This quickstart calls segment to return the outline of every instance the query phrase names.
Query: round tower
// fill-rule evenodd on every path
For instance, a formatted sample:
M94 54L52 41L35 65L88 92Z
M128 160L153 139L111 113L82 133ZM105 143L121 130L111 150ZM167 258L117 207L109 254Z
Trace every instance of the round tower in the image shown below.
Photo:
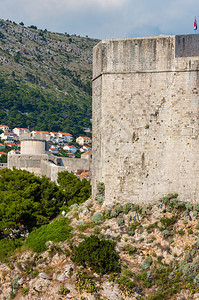
M28 154L35 155L48 154L49 147L49 143L48 139L45 134L40 133L38 134L34 134L34 136L31 132L30 134L25 134L21 135L20 139L21 143L21 154Z

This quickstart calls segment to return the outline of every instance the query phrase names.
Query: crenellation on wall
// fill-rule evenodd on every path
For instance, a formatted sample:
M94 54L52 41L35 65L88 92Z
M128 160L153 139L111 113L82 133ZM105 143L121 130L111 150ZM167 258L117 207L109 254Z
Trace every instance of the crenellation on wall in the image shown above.
M104 181L106 188L106 203L125 200L139 203L155 201L164 194L174 191L179 193L181 199L188 201L198 201L199 187L198 188L199 174L198 127L199 123L198 72L199 57L192 55L198 51L193 49L195 44L199 40L193 36L162 36L158 37L101 41L94 49L93 84L93 194L95 194L97 182Z

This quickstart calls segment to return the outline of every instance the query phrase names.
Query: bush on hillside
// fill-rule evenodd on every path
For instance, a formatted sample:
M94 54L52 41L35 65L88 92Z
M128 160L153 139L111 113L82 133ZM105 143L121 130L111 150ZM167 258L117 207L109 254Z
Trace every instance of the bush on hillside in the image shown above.
M16 248L21 247L23 243L23 239L22 238L18 239L9 239L5 238L0 240L0 260L4 260L10 256L11 255L12 255Z
M72 254L71 258L74 262L83 266L84 267L88 267L93 269L95 273L103 274L107 274L113 272L117 272L120 270L119 261L119 255L115 252L114 247L115 246L114 242L107 240L104 239L100 240L97 236L93 235L89 236L91 237L86 237L84 241L79 244L79 245L74 247L72 250Z
M72 227L69 225L70 223L69 219L62 217L49 224L41 226L39 229L36 229L31 232L26 240L26 245L34 251L37 252L41 252L47 250L46 243L48 241L60 242L70 238L71 237L71 233Z

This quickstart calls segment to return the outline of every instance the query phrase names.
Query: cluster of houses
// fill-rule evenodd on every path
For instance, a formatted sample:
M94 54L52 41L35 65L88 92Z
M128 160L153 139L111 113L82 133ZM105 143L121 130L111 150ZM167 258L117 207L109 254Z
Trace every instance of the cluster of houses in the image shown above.
M86 136L80 136L76 138L75 142L77 143L75 147L74 142L73 136L69 133L59 132L55 132L39 131L35 130L30 132L34 135L41 133L45 134L48 138L49 142L49 151L53 154L60 154L61 150L66 156L74 158L77 152L83 154L89 151L90 155L92 150L91 145L91 139ZM14 129L10 130L8 126L4 125L0 125L0 130L3 132L0 134L0 138L3 143L0 144L0 150L2 150L6 145L13 148L16 153L20 153L20 144L19 140L21 135L26 133L30 133L29 128L21 128L15 127ZM0 156L8 153L0 151Z

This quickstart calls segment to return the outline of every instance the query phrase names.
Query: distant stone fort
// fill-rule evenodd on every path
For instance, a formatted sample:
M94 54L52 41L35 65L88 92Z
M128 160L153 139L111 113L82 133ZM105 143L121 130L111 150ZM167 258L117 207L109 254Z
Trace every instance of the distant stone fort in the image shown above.
M12 168L23 169L33 173L38 176L44 175L48 177L53 181L57 181L58 172L65 171L72 172L74 173L79 170L91 170L92 162L90 156L84 155L85 159L62 157L55 156L49 152L49 138L45 134L39 133L34 134L32 133L28 133L20 135L21 147L21 154L16 154L11 151L8 154L8 168Z
M139 203L143 202L150 203L171 192L177 192L181 200L196 202L199 200L199 71L199 35L161 36L157 37L104 40L94 47L93 70L93 193L96 194L96 183L105 182L105 198L107 203L127 201Z

